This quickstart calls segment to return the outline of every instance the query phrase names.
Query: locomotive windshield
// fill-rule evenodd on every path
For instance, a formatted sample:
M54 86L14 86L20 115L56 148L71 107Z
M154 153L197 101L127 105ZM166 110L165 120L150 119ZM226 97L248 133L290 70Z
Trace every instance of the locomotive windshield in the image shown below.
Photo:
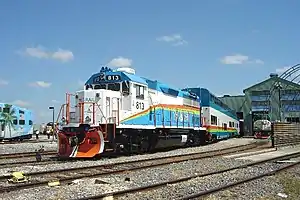
M94 86L94 89L106 89L106 85L104 84L98 84Z
M120 83L110 83L107 85L107 89L109 90L116 91L120 91Z

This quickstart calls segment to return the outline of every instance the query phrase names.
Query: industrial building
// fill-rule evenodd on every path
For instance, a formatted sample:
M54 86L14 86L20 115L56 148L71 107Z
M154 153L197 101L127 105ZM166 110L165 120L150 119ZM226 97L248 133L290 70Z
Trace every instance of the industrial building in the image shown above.
M243 90L244 95L240 95L236 96L225 95L219 98L232 109L236 111L239 116L244 120L242 134L249 135L254 135L254 130L253 125L256 120L260 120L262 119L271 121L279 121L300 123L300 85L294 82L284 79L280 78L277 74L270 74L270 76L268 79L254 85Z

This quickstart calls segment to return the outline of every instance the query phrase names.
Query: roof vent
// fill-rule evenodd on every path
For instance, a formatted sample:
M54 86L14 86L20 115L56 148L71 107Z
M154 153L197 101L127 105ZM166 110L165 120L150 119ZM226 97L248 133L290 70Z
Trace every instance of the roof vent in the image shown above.
M223 97L230 97L230 95L226 94L228 95L224 95Z
M133 68L125 67L121 67L117 69L116 70L116 71L125 72L129 74L135 74L135 70Z
M273 77L278 77L278 74L274 73L271 73L270 75L271 79Z

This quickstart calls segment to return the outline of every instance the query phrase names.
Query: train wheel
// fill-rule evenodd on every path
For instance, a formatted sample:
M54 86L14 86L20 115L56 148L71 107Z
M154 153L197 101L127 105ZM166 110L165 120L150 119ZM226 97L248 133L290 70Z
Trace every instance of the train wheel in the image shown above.
M193 146L195 142L195 138L194 134L190 133L191 134L188 134L186 143L185 144L186 148L187 147Z
M149 144L148 140L144 139L140 142L139 147L139 153L147 153L149 148Z

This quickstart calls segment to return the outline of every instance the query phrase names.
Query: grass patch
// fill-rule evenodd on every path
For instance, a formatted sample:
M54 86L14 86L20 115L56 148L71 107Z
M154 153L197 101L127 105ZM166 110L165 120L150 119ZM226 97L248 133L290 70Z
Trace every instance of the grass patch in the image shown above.
M289 197L285 199L294 200L295 200L299 199L300 195L300 177L296 177L291 173L284 173L279 175L279 180L282 185L283 185L285 194L289 195L287 196Z

